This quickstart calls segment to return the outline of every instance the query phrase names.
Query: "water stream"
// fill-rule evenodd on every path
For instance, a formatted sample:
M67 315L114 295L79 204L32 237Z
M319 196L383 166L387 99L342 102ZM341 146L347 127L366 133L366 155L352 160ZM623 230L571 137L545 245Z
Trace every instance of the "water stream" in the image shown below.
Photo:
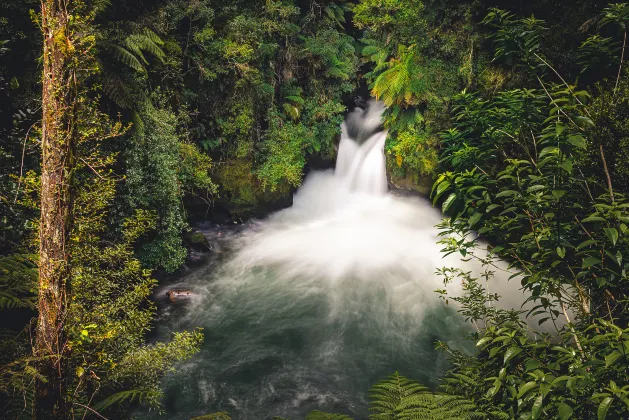
M396 370L433 388L448 367L445 355L433 348L437 339L462 349L470 344L463 339L469 328L452 309L440 300L434 290L442 287L441 279L435 275L436 268L462 263L442 259L435 226L442 216L425 200L388 193L383 149L387 133L381 130L381 104L372 102L368 109L353 111L343 126L336 171L311 173L295 196L293 206L230 235L222 227L206 230L211 242L230 249L216 261L189 272L176 287L191 289L195 295L182 305L167 306L157 331L165 338L173 330L202 327L206 338L201 353L165 379L167 419L184 419L217 411L228 411L234 419L271 419L274 415L298 420L314 409L348 414L358 419L367 418L369 386Z

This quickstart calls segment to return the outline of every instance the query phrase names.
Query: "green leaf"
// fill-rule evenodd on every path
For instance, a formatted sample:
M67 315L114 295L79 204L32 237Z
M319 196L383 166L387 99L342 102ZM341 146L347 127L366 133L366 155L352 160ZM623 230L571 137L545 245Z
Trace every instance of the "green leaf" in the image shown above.
M520 389L517 395L518 400L519 399L523 397L526 394L537 387L537 383L534 381L530 381L523 385Z
M506 364L516 356L523 351L520 347L512 347L507 350L507 351L504 356L504 364Z
M444 181L438 184L435 193L433 200L436 204L436 202L440 197L443 193L447 191L451 184L449 181L444 180Z
M544 185L533 185L527 189L527 192L534 192L545 189L547 187Z
M572 174L573 164L571 159L567 159L559 165L560 168L564 170L569 174Z
M556 250L558 256L563 259L565 257L566 253L564 248L562 247L557 247Z
M589 126L593 128L595 125L593 121L589 118L585 116L578 116L574 117L575 122L577 122L577 125L584 126Z
M604 231L608 238L609 238L613 245L616 245L619 235L617 229L613 228L604 228Z
M476 344L477 347L481 347L488 343L488 342L492 340L492 337L484 337L480 339Z
M590 222L604 222L607 220L601 217L597 216L592 215L594 216L590 216L580 221L583 223Z
M588 146L587 145L586 141L583 136L579 135L574 135L567 138L568 142L574 146L578 148L584 149Z
M612 353L608 354L605 358L605 366L606 368L613 364L622 354L618 350L614 350Z
M506 190L500 192L495 196L496 198L512 196L517 194L517 192L512 190Z
M540 415L542 410L544 397L541 393L536 399L533 405L531 415L532 413L532 418L533 420L537 419Z
M449 197L446 199L442 205L442 210L444 213L448 211L456 199L457 198L456 194L452 193L451 193Z
M583 260L582 268L588 268L601 263L602 262L599 258L593 257L588 257Z
M565 190L556 190L552 191L552 194L555 199L558 200L564 196L566 192Z
M572 407L567 404L562 402L557 405L558 412L560 420L565 420L570 419L573 413L573 411Z
M530 359L525 362L525 371L528 372L537 368L542 364L538 361L534 359Z
M591 245L596 243L596 241L592 239L591 239L583 242L576 247L577 250L579 250L583 248Z
M475 213L469 218L468 222L470 227L474 227L480 220L482 216L482 214L480 213Z
M613 402L613 398L611 397L606 397L600 404L597 411L597 419L600 420L605 420L607 413Z

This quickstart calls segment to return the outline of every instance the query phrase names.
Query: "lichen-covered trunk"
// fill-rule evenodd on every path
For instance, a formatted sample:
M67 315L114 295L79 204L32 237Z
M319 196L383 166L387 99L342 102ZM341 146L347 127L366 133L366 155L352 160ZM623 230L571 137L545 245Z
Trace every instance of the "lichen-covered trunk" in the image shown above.
M41 0L41 21L43 34L42 151L40 240L38 319L35 350L41 376L36 382L34 419L65 418L69 412L66 402L65 372L66 336L64 328L68 297L69 275L69 242L72 223L72 175L74 164L74 150L76 139L75 101L76 97L76 76L71 61L72 44L68 8L72 0Z

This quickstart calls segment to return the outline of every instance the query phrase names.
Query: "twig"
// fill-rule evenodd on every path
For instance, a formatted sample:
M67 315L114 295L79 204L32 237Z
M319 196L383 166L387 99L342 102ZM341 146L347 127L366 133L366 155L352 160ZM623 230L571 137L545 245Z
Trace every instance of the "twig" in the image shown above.
M563 302L561 298L561 296L559 296L560 304L564 315L568 323L569 327L571 331L576 344L583 358L584 361L585 359L585 354L582 347L575 330L568 315L567 311Z
M624 59L624 56L627 38L627 33L625 30L624 34L624 38L622 50L621 55L621 61L620 61L618 73L614 90L614 94L613 96L615 97L621 75L622 67Z
M604 153L603 146L602 144L599 145L600 151L600 152L606 176L609 190L612 203L614 202L614 197L611 178L608 169L605 156Z
M553 101L555 101L551 95L548 91L542 80L537 76L536 75L537 80L538 80L547 96L559 111L561 113L568 118L568 119L572 124L578 128L583 131L583 130L580 126L576 124L572 118L560 107Z
M554 72L573 95L579 104L583 106L587 114L591 117L591 116L588 110L585 106L576 95L572 89L572 88L554 68L540 56L536 53L534 55L539 59ZM621 61L622 63L622 58Z
M105 180L105 178L100 175L93 167L82 158L79 159L86 165L99 177L103 180Z
M18 185L16 191L14 201L14 205L17 201L17 200L23 177L23 169L24 165L25 153L26 143L31 130L39 121L33 124L28 130L24 139L23 146L21 161L20 172L20 176L18 181Z
M107 418L103 416L99 413L91 408L82 404L75 402L72 403L75 405L77 405L86 409L90 411L100 418L105 420L109 420Z

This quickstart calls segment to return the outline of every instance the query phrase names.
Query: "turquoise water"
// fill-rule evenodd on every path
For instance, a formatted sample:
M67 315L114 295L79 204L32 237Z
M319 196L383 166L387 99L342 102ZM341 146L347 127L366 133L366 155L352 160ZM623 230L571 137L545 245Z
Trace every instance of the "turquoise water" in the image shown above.
M201 327L206 338L201 352L164 380L166 419L186 419L217 411L227 411L235 419L270 419L276 416L299 420L314 409L348 414L359 420L368 416L368 391L372 384L396 371L434 388L447 368L447 356L433 347L437 339L461 348L469 344L464 338L469 329L451 308L443 304L431 290L424 290L409 279L407 272L382 271L367 282L363 276L346 275L331 282L326 275L314 279L292 274L286 278L286 267L276 262L268 266L252 261L247 252L256 236L269 234L252 227L232 239L223 239L223 245L231 244L237 248L222 255L221 262L213 262L189 272L175 287L192 289L194 297L176 304L164 306L157 334L166 340L171 331ZM304 274L312 276L312 272L304 267Z

